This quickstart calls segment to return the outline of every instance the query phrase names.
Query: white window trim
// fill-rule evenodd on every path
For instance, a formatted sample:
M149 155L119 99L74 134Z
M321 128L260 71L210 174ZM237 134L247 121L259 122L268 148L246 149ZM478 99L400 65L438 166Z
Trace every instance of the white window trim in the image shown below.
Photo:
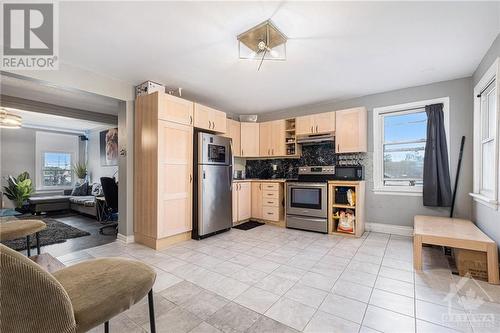
M474 88L473 96L474 102L474 115L473 170L474 179L473 180L473 191L470 195L474 201L496 210L499 208L500 184L499 168L500 144L499 142L500 138L500 94L499 90L500 68L500 58L497 58L479 81ZM495 150L494 165L491 166L496 170L495 175L495 184L493 192L493 197L488 197L480 193L481 169L481 136L480 98L476 98L482 90L488 86L494 79L496 79L497 107L495 135Z
M40 191L63 190L72 189L76 182L74 173L71 168L71 185L65 186L47 186L43 185L43 175L44 159L45 153L59 153L70 154L71 158L71 164L70 169L74 163L76 156L74 152L61 150L46 150L41 152L40 156L41 160L40 163L40 167L38 171L40 175L39 180L40 178L40 183L36 190Z
M449 97L444 97L433 99L420 101L383 107L373 108L373 134L374 144L373 167L373 177L374 187L373 192L376 194L395 195L414 196L422 196L422 186L384 186L382 177L383 169L383 148L382 139L383 127L381 115L383 114L420 108L425 108L426 105L441 103L443 104L444 121L448 150L448 157L450 160L449 117Z

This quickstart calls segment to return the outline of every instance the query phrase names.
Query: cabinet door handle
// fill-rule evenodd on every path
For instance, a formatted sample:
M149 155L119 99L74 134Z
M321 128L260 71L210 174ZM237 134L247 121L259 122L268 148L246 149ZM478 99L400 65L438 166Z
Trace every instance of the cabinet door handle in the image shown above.
M339 153L340 151L340 147L338 143L337 145L337 149L336 153Z
M191 184L192 180L192 175L191 174L189 176L190 180L189 180Z
M272 155L274 155L274 147L272 150Z
M190 117L190 124L194 123L193 122L193 118L190 114L189 119Z
M313 133L313 126L311 126L311 133Z
M268 202L270 201L266 202L269 204L273 204L273 202Z
M244 156L244 151L245 150L241 149L241 155Z
M259 190L263 189L262 188L262 184L259 184Z
M316 125L316 133L318 133L318 125Z

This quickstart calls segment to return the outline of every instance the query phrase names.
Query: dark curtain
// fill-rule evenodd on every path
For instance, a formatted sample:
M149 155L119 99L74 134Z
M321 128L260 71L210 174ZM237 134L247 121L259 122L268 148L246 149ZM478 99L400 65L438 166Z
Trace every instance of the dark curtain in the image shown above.
M443 104L434 104L425 106L427 117L427 140L425 149L423 179L423 206L446 207L451 206L452 198L449 169L447 145L444 121Z

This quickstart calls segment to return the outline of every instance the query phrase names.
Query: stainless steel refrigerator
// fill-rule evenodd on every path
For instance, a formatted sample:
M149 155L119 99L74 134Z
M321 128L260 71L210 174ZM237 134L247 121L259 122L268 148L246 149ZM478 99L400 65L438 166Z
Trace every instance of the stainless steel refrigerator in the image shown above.
M192 239L200 239L232 228L232 192L233 158L231 148L231 139L204 132L195 131L194 136L194 170L193 195L194 199L193 210L193 224Z

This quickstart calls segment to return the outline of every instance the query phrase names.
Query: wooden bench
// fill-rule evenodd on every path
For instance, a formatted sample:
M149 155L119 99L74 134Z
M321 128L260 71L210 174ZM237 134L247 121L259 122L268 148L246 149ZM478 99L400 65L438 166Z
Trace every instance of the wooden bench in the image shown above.
M468 220L453 218L440 217L417 215L414 219L414 266L415 270L422 270L422 244L429 244L485 252L487 253L488 282L492 284L500 284L499 278L498 255L496 243L480 230L475 224Z

